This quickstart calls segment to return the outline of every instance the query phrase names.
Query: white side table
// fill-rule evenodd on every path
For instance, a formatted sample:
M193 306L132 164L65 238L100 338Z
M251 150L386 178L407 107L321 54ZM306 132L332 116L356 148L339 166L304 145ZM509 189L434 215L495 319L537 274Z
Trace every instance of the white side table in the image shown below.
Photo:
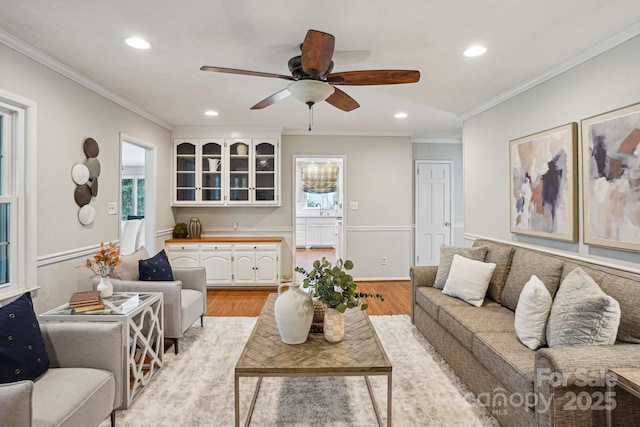
M158 292L147 293L115 292L111 297L102 299L105 305L105 309L79 313L74 313L67 303L38 316L40 322L51 322L58 321L69 322L73 321L90 322L122 322L124 332L122 345L123 361L123 402L120 409L127 409L130 404L141 392L155 374L163 366L164 344L163 321L163 294Z

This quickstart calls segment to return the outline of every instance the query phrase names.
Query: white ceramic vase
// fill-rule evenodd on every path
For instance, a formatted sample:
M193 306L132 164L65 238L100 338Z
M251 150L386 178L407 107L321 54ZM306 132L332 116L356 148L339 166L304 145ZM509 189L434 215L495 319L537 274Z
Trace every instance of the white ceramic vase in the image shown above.
M327 308L325 314L324 319L323 330L325 339L329 342L334 343L340 342L344 337L345 332L344 327L344 317L343 313L334 308Z
M314 305L310 294L300 289L300 284L296 283L285 283L278 286L278 296L276 299L274 309L276 323L283 342L287 344L300 344L305 342L308 336L313 318L314 310ZM287 292L282 290L286 287L290 288Z
M96 289L100 292L100 296L103 298L107 298L112 296L113 294L113 286L110 280L110 277L106 276L108 277L101 277L101 279Z

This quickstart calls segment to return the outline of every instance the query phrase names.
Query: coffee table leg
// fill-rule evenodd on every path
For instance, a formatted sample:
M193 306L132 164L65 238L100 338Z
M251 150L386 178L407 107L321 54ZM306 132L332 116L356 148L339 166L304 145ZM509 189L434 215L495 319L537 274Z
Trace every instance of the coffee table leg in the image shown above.
M239 427L240 418L239 409L240 411L239 404L239 377L236 373L234 380L234 398L235 420L235 427Z
M374 395L373 392L370 381L368 376L364 376L367 387L373 406L374 410L378 423L379 427L382 427L383 425L381 417L377 403Z

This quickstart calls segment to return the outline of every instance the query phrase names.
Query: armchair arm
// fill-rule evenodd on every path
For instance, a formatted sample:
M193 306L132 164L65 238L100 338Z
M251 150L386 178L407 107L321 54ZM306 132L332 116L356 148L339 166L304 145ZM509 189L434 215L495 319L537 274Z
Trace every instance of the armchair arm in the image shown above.
M410 276L413 288L420 287L432 287L435 281L438 266L414 266L410 268Z
M11 383L0 384L0 415L3 425L14 426L30 426L32 421L32 404L33 382L29 380L25 380Z
M122 325L117 322L42 322L40 325L50 362L51 368L62 367L76 367L93 368L108 371L114 374L116 386L114 404L114 408L119 407L122 402L123 354L125 342L123 336Z
M181 291L183 286L182 282L178 280L170 281L132 281L112 279L111 280L115 292L163 292L164 324L164 335L169 338L178 338L182 336L181 324L182 322L182 308ZM94 290L99 280L94 280Z
M198 291L203 294L203 312L206 313L207 309L207 297L206 274L205 267L173 267L172 269L175 280L181 280L183 289L190 289Z
M592 424L595 418L604 416L604 407L608 402L605 395L606 373L608 368L623 368L640 367L640 344L619 344L611 346L592 346L580 345L538 349L535 358L535 378L536 410L545 421L542 425L557 425L567 421L575 425ZM580 401L582 407L578 407L577 397L588 397L592 404L585 408L584 402Z

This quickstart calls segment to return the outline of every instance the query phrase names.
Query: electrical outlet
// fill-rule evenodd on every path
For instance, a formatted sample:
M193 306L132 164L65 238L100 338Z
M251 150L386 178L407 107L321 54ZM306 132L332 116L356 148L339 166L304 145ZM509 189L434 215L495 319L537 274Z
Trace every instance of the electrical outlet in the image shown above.
M117 202L108 202L107 205L107 214L110 215L117 215Z
M382 257L381 260L381 264L383 265L387 265L387 257Z
M353 210L357 210L359 209L359 205L358 202L350 202L350 209Z

